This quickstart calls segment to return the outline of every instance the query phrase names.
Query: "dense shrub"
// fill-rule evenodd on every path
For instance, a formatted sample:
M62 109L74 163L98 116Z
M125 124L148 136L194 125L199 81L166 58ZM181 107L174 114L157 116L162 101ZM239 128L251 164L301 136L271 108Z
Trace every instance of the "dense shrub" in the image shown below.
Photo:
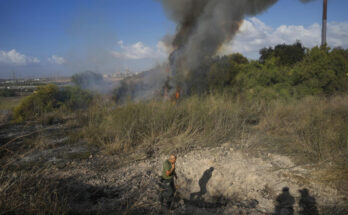
M290 77L293 85L296 89L297 93L301 95L315 95L320 94L331 95L335 93L346 92L348 91L348 61L343 52L339 49L333 49L331 52L330 49L325 47L320 48L316 47L311 49L302 62L298 63L294 68L290 70Z
M29 96L24 98L22 102L14 109L14 116L16 120L21 121L25 119L36 118L42 114L46 112L50 112L51 111L59 106L58 104L59 102L55 97L58 93L58 87L54 85L46 85L48 86L39 87L37 91L33 94Z
M233 55L226 56L219 58L215 59L215 60L210 67L208 75L208 82L210 91L219 91L221 92L224 88L235 85L235 79L237 75L242 69L244 65L248 64L248 62L247 58L246 58L240 54L231 54Z
M93 95L89 92L78 87L67 87L60 90L58 95L57 96L58 100L61 102L62 106L72 111L78 109L85 109L91 104L93 97Z
M36 119L40 116L45 113L51 112L61 107L67 110L74 110L88 107L92 100L92 95L86 91L80 89L76 87L68 87L59 89L56 85L51 84L44 86L40 86L32 95L25 97L22 101L14 110L14 116L17 121L20 121L28 119Z
M301 98L310 95L323 95L328 96L348 92L348 64L347 51L342 49L335 49L331 50L326 47L314 47L305 54L302 61L297 62L293 66L279 65L277 57L269 57L262 63L257 61L253 61L241 68L235 79L236 80L232 86L234 95L243 95L249 98L259 98L268 99L283 98L287 99L294 98Z

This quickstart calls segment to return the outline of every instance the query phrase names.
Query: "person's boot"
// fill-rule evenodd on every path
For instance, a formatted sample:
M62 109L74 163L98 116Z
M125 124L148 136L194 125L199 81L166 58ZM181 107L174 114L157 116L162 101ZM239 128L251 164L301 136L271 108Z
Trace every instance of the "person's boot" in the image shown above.
M158 200L162 205L163 201L163 196L160 194L158 197Z
M160 201L161 205L163 208L167 208L168 202L165 198L162 197L162 200Z
M173 210L175 209L175 201L173 198L172 200L168 202L167 207L168 209Z
M172 202L170 201L168 201L166 205L167 210L168 209L172 209Z

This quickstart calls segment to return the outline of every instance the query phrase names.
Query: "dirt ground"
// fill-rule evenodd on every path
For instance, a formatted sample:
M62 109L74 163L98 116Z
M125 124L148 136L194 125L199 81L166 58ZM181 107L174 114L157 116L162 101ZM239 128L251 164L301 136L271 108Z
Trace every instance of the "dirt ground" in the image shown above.
M274 154L266 154L261 156L234 149L229 142L219 147L209 148L196 148L177 154L176 170L178 177L176 181L177 189L175 196L175 202L169 210L161 206L158 197L161 190L159 179L163 161L169 156L155 153L150 157L126 163L123 155L108 156L100 153L97 149L82 143L69 144L63 127L59 125L44 128L44 132L28 141L41 137L41 145L35 147L30 150L21 147L27 140L19 139L13 142L11 150L19 149L26 153L18 153L14 156L9 156L3 151L1 152L2 164L2 170L8 167L17 178L21 170L32 171L33 167L45 169L41 177L56 184L58 195L65 196L69 214L275 214L293 214L314 214L318 211L322 214L343 214L347 212L347 196L335 189L316 180L316 176L312 174L312 168L307 166L297 166L287 157ZM17 136L31 134L36 130L41 130L40 125L25 128L20 126L10 127L1 127L0 135L2 142L1 147Z

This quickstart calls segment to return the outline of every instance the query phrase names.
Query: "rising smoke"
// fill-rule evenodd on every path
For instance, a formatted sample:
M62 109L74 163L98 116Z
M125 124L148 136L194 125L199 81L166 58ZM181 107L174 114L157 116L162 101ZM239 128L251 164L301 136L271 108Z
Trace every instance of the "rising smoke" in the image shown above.
M252 16L262 12L277 2L277 0L159 0L163 5L167 14L177 25L177 32L172 41L173 52L171 54L169 59L171 68L171 75L176 76L185 77L199 66L205 58L214 56L223 43L232 39L237 32L242 23L245 16ZM303 2L307 2L311 0L299 0Z
M157 88L166 88L165 83L168 84L171 90L170 94L173 94L175 90L179 90L184 93L189 93L191 85L197 85L202 86L201 80L208 71L197 69L206 62L204 61L214 56L225 42L229 42L236 34L243 21L246 16L253 16L262 12L277 2L279 0L156 0L161 2L169 18L177 24L177 31L175 35L166 35L162 41L166 46L168 51L171 53L169 57L170 71L170 78L166 79L167 71L164 67L156 68L144 74L143 80L134 82L132 95L138 100L151 97L155 93ZM304 3L312 0L299 0Z
M186 73L197 68L205 57L213 56L224 42L231 40L238 30L245 16L250 15L250 16L258 14L277 2L277 0L245 0L243 1L237 0L160 0L170 18L177 23L177 32L172 42L174 49L170 57L171 71L174 75L179 75L176 73Z

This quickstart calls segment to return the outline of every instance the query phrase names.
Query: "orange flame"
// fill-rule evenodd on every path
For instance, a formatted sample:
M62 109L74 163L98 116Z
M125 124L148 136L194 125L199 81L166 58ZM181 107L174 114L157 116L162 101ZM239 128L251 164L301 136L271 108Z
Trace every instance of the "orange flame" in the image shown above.
M178 87L175 93L174 95L173 93L172 99L172 103L175 104L177 103L180 98L180 88Z
M175 98L177 101L180 97L180 93L178 88L175 94Z

